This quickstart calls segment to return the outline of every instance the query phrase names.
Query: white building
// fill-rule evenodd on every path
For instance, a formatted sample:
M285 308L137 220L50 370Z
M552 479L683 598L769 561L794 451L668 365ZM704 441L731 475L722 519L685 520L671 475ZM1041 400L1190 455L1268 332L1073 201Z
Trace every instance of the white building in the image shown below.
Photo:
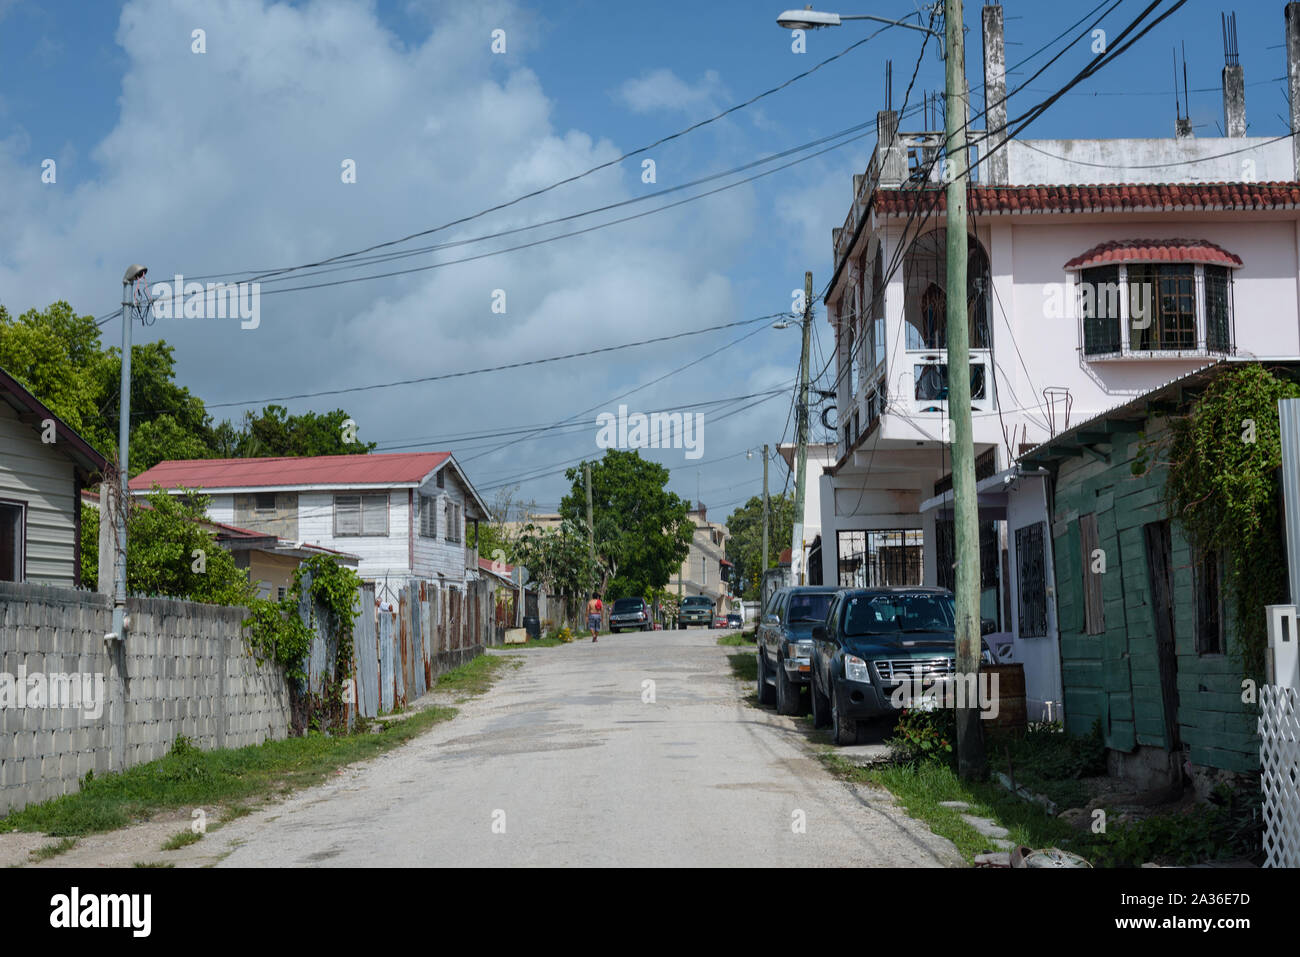
M780 547L790 544L792 550L791 581L797 584L821 583L822 579L821 562L821 488L820 477L824 469L835 464L837 448L834 444L809 443L806 452L806 481L801 548L795 552L794 543L779 543ZM792 473L797 473L797 443L779 443L776 449Z
M1031 705L1059 699L1060 680L1053 610L1043 636L1020 636L1004 579L1029 572L1017 565L1016 534L1042 522L1049 558L1031 573L1050 575L1051 536L1041 479L1012 472L1017 456L1063 430L1225 355L1295 355L1300 348L1300 146L1294 138L1245 137L1244 71L1231 60L1223 71L1226 138L1194 138L1185 127L1176 137L1126 140L1013 140L1003 145L1006 107L992 109L971 131L974 180L969 190L969 286L973 431L981 500L981 613L1011 635L1017 660L1025 661ZM880 113L876 151L865 174L854 178L853 200L843 226L833 231L835 271L825 302L837 345L837 445L820 484L823 584L952 584L949 423L946 395L946 218L942 174L927 171L943 144L942 132L899 133L897 114ZM985 85L992 103L1006 84L1001 6L983 7ZM1287 35L1290 58L1300 60L1300 36ZM1300 130L1300 103L1291 103L1291 128Z
M210 498L208 517L214 521L276 535L282 540L351 553L359 557L358 574L365 580L381 583L392 579L394 589L411 577L454 585L479 577L477 550L468 545L467 526L487 518L488 510L449 452L408 453L181 461L162 462L131 480L129 487L134 496L144 495L156 484L174 495L197 489Z

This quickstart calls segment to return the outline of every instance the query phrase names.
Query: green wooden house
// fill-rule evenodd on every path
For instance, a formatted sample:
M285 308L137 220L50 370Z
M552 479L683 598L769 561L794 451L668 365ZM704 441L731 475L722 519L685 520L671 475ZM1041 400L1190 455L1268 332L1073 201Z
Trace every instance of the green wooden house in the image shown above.
M1111 773L1150 786L1178 783L1185 769L1201 792L1218 780L1260 768L1256 710L1242 701L1242 668L1231 653L1232 631L1229 610L1220 596L1221 556L1195 554L1166 510L1163 494L1167 468L1158 463L1139 476L1132 469L1144 443L1156 440L1168 429L1168 416L1185 412L1207 382L1240 360L1223 360L1186 375L1070 429L1023 455L1024 465L1047 468L1053 475L1050 510L1066 731L1086 735L1098 720L1108 749ZM1300 362L1283 360L1266 364L1300 369Z

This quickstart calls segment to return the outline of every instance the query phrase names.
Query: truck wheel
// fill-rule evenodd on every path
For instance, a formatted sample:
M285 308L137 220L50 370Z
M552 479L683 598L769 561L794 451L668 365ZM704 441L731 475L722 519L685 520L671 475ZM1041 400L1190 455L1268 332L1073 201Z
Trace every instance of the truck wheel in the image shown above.
M834 743L839 746L851 746L861 744L864 738L862 723L856 720L847 718L842 712L839 706L838 696L832 692L831 699L831 720Z
M779 714L789 716L798 715L802 711L799 686L792 682L789 677L782 661L778 661L776 667L776 677L777 683L776 696L777 710Z
M775 696L773 690L767 683L767 673L765 655L760 648L757 652L757 697L759 705L768 706L773 705Z
M817 687L815 678L810 678L810 694L812 705L813 727L820 728L826 727L830 722L830 705L826 696L820 693Z

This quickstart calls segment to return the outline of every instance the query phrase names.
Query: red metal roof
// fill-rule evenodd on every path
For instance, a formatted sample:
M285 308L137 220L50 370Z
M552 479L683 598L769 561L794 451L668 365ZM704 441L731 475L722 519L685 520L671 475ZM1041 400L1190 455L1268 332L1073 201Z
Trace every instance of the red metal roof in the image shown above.
M495 574L508 576L514 571L514 566L504 562L501 570L494 568L494 564L491 560L479 557L478 564L481 570L489 571Z
M1159 240L1134 239L1105 242L1066 263L1064 269L1077 269L1098 265L1141 262L1209 263L1237 268L1243 265L1242 260L1237 256L1208 241L1179 239Z
M185 488L219 489L223 488L376 485L416 484L449 458L450 452L419 452L298 457L164 461L130 480L130 490L148 490L155 482L166 489Z
M1264 183L1040 185L1008 186L975 186L968 190L968 209L978 213L1090 212L1140 210L1220 209L1235 210L1293 208L1300 206L1300 182L1270 182ZM946 211L945 189L941 187L882 189L875 192L876 210L883 215L906 215L919 204L922 210Z

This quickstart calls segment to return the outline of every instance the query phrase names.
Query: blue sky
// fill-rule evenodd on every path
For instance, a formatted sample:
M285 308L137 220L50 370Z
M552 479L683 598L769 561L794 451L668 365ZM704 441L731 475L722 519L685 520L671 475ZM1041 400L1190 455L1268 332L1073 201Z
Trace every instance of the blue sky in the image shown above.
M113 309L122 268L131 260L149 264L151 278L303 263L407 234L498 203L651 142L790 78L876 29L861 22L809 34L807 54L793 54L790 34L774 25L781 4L663 2L312 3L0 0L0 223L0 301L13 313L61 298L96 316ZM474 368L679 332L786 310L807 268L819 290L830 274L830 232L846 213L852 174L864 169L875 135L789 170L679 209L546 246L391 280L264 297L261 327L160 321L135 333L175 344L180 377L223 417L239 415L249 400ZM554 507L567 485L554 469L581 456L597 456L595 415L618 407L601 403L755 329L746 327L599 357L470 378L287 403L293 409L346 407L380 447L451 447L490 501L496 485L517 475L550 472L524 484L520 496ZM651 152L661 189L870 120L883 105L884 59L893 58L897 106L920 47L920 33L893 29L775 96ZM1193 121L1202 136L1219 136L1222 53L1218 5L1192 0L1136 49L1057 105L1032 128L1036 137L1168 136L1174 124L1172 49L1186 44ZM782 439L790 400L782 395L759 406L706 406L702 466L675 450L646 453L672 468L674 490L723 514L759 489L762 463L744 450ZM634 412L768 391L793 381L799 336L766 328L707 361L624 400ZM1255 1L1237 8L1251 136L1285 133L1283 3ZM462 238L635 197L645 190L639 157L439 238ZM1083 15L1090 5L1007 2L1008 59L1015 63ZM1066 80L1091 57L1087 44L1078 44L1011 103L1014 115ZM494 450L474 434L553 423L594 406L573 428ZM942 63L932 48L923 59L911 103L942 87ZM916 9L910 0L864 0L840 11L900 17ZM981 82L978 3L967 2L970 82ZM1128 0L1106 21L1113 34L1146 4ZM357 183L339 182L343 158L357 161ZM191 29L206 30L207 53L191 53ZM496 288L509 295L505 316L488 309ZM57 160L57 183L39 181L45 158ZM490 52L493 29L506 30L507 53ZM831 340L820 321L820 368ZM107 340L121 335L116 319L104 327Z

